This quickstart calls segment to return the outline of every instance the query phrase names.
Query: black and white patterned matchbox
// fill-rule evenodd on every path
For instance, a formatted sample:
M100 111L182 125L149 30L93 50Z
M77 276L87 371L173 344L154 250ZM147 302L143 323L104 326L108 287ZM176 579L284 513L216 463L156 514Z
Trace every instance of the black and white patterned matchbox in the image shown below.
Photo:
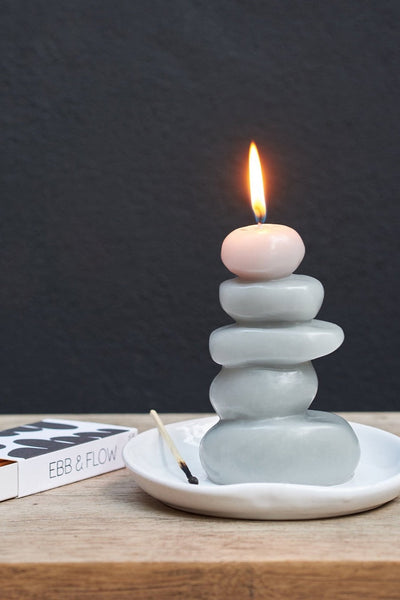
M56 419L51 418L0 431L0 501L16 497L24 496L101 474L124 467L122 451L127 441L137 433L137 429L98 423Z

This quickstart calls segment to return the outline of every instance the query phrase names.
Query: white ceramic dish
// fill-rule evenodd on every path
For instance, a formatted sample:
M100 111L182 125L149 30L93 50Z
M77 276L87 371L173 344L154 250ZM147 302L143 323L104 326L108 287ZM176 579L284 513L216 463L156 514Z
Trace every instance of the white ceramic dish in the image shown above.
M361 424L351 423L361 443L361 459L353 478L344 484L329 487L273 483L264 483L225 485L217 485L208 480L199 460L199 443L205 432L218 420L216 416L174 423L166 426L193 474L199 478L199 485L189 484L160 437L157 429L152 429L133 438L125 445L124 456L126 464L132 471L135 479L142 489L152 496L169 505L185 511L220 517L271 520L287 520L322 518L349 514L369 510L389 501L400 495L400 438L382 430Z

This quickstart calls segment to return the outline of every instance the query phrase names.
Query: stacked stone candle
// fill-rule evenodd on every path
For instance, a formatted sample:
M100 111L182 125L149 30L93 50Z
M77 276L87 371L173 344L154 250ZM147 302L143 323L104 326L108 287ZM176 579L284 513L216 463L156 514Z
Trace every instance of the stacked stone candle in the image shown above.
M223 367L209 389L211 402L221 420L205 434L200 444L200 458L210 480L220 484L255 482L278 482L321 485L339 484L351 478L358 463L360 454L358 440L349 424L337 415L308 409L316 394L318 382L311 360L333 352L343 341L343 330L336 325L315 319L322 303L324 292L321 283L312 277L292 274L304 257L304 245L299 235L291 228L280 225L260 224L234 230L223 242L221 257L226 267L239 277L221 283L220 300L222 307L237 323L213 331L209 340L212 359Z

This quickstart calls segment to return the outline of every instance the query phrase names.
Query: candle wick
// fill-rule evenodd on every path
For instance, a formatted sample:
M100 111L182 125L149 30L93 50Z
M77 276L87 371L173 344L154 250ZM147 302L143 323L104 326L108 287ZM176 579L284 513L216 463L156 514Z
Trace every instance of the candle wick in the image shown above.
M264 213L256 212L253 208L253 211L257 225L261 226L261 225L265 223L266 219L266 212Z

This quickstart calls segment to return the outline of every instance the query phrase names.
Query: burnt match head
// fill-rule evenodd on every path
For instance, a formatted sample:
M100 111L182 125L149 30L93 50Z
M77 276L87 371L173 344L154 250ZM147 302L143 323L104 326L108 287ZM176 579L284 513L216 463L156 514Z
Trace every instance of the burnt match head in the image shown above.
M182 470L185 474L189 483L198 485L199 483L198 478L192 475L192 474L187 465L185 461L181 460L180 459L179 464L179 465Z

